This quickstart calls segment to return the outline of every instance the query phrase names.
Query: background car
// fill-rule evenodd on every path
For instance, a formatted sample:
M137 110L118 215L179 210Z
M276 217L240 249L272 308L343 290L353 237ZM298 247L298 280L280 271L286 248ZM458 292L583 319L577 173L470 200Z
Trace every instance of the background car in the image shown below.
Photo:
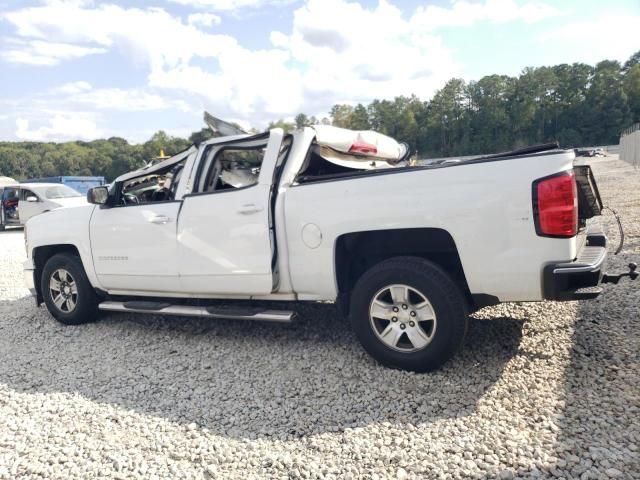
M87 203L85 196L68 186L56 183L26 183L2 187L1 197L2 201L0 211L0 231L7 226L17 226L24 225L28 219L35 215L61 207L83 205Z

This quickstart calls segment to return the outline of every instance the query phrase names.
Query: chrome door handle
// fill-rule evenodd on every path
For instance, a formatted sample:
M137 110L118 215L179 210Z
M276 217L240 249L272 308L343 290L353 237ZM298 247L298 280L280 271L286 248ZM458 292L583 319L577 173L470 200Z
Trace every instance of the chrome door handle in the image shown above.
M254 204L246 204L239 207L238 212L238 213L243 214L250 214L259 212L263 210L263 208L258 206Z
M149 220L150 223L159 224L165 224L169 222L170 222L170 218L166 216L162 215L158 215L151 217Z

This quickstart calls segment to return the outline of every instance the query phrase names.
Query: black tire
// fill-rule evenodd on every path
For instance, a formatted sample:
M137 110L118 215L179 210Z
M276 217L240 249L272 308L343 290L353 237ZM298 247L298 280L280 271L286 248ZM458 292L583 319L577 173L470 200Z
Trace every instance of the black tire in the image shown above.
M371 268L360 277L352 291L350 313L351 323L358 338L365 349L374 359L387 366L417 372L431 371L439 367L452 357L462 345L467 328L468 319L463 296L456 284L438 265L419 257L396 257L383 261ZM420 294L428 301L435 316L433 323L426 322L431 337L426 345L415 351L399 351L385 344L376 331L385 327L378 327L379 320L370 319L370 308L375 297L380 299L386 287L391 285L401 285L409 287L410 295ZM408 322L413 319L400 311L404 317L395 317L393 327L409 328ZM411 348L409 337L405 335L400 341L410 345L406 348ZM392 322L387 320L386 327ZM413 308L410 303L409 311Z
M45 264L40 281L42 295L48 310L57 320L66 325L78 325L94 321L98 316L98 308L99 299L86 276L81 260L77 255L66 253L60 253L51 257ZM66 303L67 311L64 311L64 302L62 308L56 305L54 298L55 292L51 291L50 284L53 275L55 280L59 280L61 270L69 273L76 291L75 295L71 294L70 302L74 302L74 307L70 309L70 303Z

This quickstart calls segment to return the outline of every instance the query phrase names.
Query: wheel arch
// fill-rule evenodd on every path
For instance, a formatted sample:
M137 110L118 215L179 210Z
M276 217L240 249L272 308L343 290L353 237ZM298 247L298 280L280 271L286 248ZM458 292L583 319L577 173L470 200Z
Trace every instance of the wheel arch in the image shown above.
M373 266L392 257L403 256L413 256L423 258L436 264L449 274L460 290L471 310L476 304L470 291L454 239L446 230L438 228L403 228L399 229L376 230L355 232L341 235L336 240L334 259L336 282L338 293L338 302L343 313L347 314L350 309L350 292L361 275Z
M78 249L74 244L54 244L35 247L32 252L32 255L34 267L34 285L36 292L36 299L39 306L43 301L43 295L41 289L41 278L44 266L48 260L56 254L67 253L77 256L82 263L82 259Z

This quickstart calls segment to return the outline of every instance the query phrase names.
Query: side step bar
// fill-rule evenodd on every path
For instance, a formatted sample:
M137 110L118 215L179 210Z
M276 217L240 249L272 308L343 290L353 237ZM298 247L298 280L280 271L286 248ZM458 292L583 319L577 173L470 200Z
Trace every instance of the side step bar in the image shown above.
M290 323L294 321L296 317L296 313L292 311L268 310L257 309L257 308L214 307L179 305L174 305L166 303L147 301L131 301L127 302L105 301L100 303L98 308L104 311L138 313L152 313L160 315L188 316L224 319L257 320L284 323Z

